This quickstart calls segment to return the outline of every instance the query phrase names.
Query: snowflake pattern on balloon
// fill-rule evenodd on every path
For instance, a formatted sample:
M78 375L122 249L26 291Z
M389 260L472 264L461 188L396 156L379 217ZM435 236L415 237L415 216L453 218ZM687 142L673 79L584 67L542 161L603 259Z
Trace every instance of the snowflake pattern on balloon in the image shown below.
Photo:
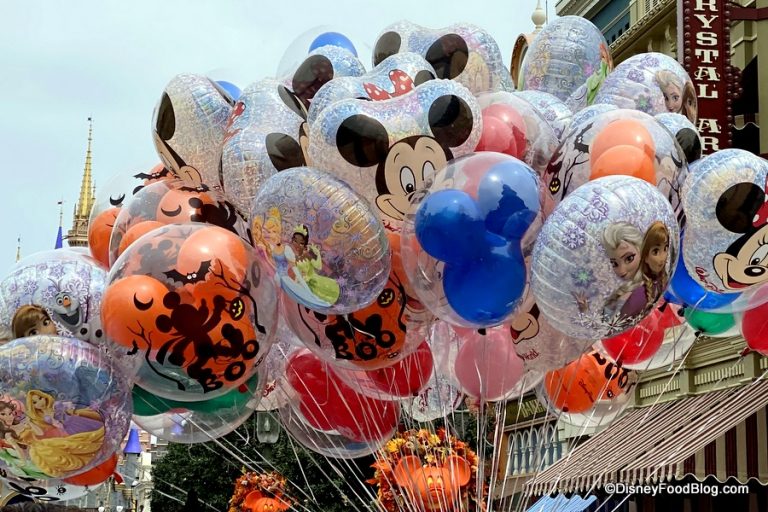
M575 286L582 288L589 288L596 280L594 274L592 270L587 268L581 268L571 273L571 278Z
M647 67L654 68L658 66L659 66L659 62L658 58L652 55L648 54L645 54L641 59L641 63Z
M629 70L627 74L627 79L634 82L639 83L644 83L644 74L641 70L634 68Z
M585 233L580 229L576 226L570 226L565 232L563 236L563 244L567 246L570 250L575 250L583 246L586 242Z

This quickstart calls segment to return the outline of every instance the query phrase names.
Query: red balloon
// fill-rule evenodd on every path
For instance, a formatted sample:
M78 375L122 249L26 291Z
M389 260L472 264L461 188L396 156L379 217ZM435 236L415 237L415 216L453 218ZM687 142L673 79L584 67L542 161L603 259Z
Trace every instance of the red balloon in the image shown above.
M510 155L521 159L525 152L527 144L525 123L521 115L511 106L501 103L495 103L482 110L483 122L483 129L480 140L477 146L476 151L493 151Z
M744 337L749 348L764 355L768 355L768 301L768 289L761 287L749 301L748 306L753 306L744 313L741 328L743 337Z
M662 315L658 310L654 309L634 327L614 337L603 340L602 344L607 354L615 361L620 361L625 364L636 364L650 359L659 350L664 338L664 329L660 327L660 323Z
M348 407L349 415L343 414L336 418L336 430L350 439L360 442L376 441L390 437L399 422L399 407L397 402L374 399L359 394L348 388L351 393L345 395L345 403Z
M109 459L97 466L83 473L62 480L65 482L73 485L84 486L90 486L99 484L103 482L113 474L117 465L118 459L117 453L114 453Z
M434 363L432 353L428 343L423 342L413 353L389 367L367 372L371 380L377 388L392 395L400 397L413 397L418 395L428 381L432 373Z

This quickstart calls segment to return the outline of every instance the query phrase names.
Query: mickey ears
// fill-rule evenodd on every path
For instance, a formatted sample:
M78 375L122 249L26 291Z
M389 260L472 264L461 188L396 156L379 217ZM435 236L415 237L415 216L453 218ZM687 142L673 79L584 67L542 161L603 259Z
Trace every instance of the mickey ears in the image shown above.
M456 455L452 455L447 457L444 464L444 468L448 469L452 482L459 487L466 485L469 481L471 477L471 467L469 463L465 458Z
M396 32L386 32L378 39L373 51L373 61L374 67L381 63L385 59L399 52L401 43L401 36Z
M403 488L409 488L413 486L414 480L413 474L422 469L422 463L419 457L410 455L402 458L398 463L394 471L394 477L397 484Z
M292 87L295 95L299 98L306 108L308 108L311 100L319 89L326 83L333 79L334 75L333 65L329 59L322 55L313 55L305 59L294 74L292 81Z
M468 139L472 131L473 123L473 114L468 104L460 97L453 95L445 95L437 98L430 107L428 117L431 130L435 139L445 148L458 147Z
M164 92L157 110L155 126L155 130L160 138L164 141L170 140L173 136L175 132L175 115L172 103L168 94Z
M243 503L243 507L248 510L254 511L257 504L258 500L264 497L262 493L258 490L254 490L247 494Z
M427 51L425 58L434 68L438 78L445 79L453 79L460 75L464 70L467 64L469 56L469 50L466 41L458 34L453 33L442 36L436 41L432 45Z
M701 158L701 142L697 133L693 130L689 128L683 128L677 132L675 137L678 143L681 147L686 157L687 162L691 163Z
M716 216L721 225L731 232L738 233L745 233L751 229L757 213L764 204L766 199L764 190L753 183L746 182L734 185L727 189L719 198L716 207Z

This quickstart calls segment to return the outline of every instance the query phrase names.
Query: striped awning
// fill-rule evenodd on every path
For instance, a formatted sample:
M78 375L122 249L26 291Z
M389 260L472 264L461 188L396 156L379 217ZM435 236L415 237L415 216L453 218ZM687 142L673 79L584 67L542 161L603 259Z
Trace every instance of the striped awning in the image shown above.
M681 478L690 473L701 480L714 475L720 482L732 477L743 483L752 478L768 484L768 380L760 380L738 388L731 388L632 410L575 449L565 458L540 473L527 484L526 494L533 495L586 491L601 487L607 483L648 483Z
M587 509L590 505L597 501L596 496L591 496L584 498L576 495L569 498L564 495L560 494L554 497L545 496L540 499L531 507L526 512L582 512Z

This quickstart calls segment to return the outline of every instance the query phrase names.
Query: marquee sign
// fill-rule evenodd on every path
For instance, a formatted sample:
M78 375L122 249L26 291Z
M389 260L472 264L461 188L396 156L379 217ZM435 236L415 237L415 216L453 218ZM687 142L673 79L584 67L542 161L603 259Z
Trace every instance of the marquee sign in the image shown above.
M730 34L731 8L727 0L678 0L678 27L683 27L679 32L679 53L680 59L695 85L698 99L698 129L703 141L703 154L709 154L732 145L731 127L733 123L732 106L735 77L736 73L730 64Z

